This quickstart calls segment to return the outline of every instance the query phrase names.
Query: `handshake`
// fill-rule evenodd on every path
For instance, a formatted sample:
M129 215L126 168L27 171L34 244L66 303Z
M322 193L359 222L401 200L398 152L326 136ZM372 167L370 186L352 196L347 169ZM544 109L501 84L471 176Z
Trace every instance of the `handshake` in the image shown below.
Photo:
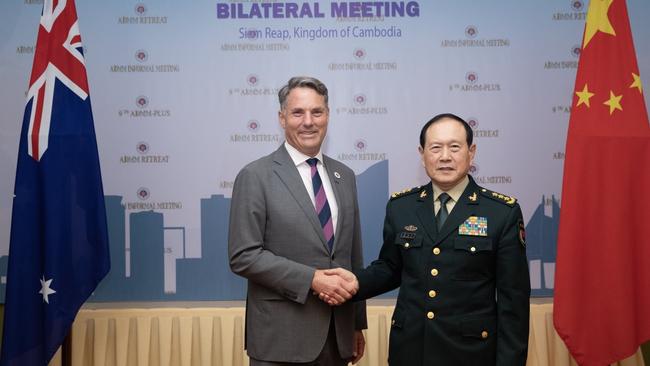
M342 268L333 268L335 269L316 270L312 283L312 288L314 295L318 295L321 300L332 306L342 304L356 294L359 288L359 284L355 275L351 272Z

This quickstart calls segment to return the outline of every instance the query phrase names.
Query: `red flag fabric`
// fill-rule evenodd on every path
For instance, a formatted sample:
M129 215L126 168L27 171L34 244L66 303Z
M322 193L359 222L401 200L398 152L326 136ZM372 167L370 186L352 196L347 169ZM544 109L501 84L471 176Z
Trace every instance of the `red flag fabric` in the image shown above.
M650 195L646 192L650 184L650 129L625 0L591 0L589 7L573 97L566 148L555 282L554 315L555 328L580 366L607 365L632 355L641 343L650 338L650 242L648 214Z

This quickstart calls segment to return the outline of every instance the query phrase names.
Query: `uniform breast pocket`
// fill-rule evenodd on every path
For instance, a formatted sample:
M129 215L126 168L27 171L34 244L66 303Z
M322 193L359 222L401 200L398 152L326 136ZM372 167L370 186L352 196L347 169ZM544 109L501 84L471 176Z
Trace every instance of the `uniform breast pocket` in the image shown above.
M422 254L423 237L414 233L400 233L395 240L394 245L399 248L402 257L403 267L405 271L415 275L420 267L423 255Z
M453 278L459 280L471 280L484 278L493 276L494 270L494 249L492 239L484 237L459 237L454 239L454 252L457 259L456 263L458 266Z

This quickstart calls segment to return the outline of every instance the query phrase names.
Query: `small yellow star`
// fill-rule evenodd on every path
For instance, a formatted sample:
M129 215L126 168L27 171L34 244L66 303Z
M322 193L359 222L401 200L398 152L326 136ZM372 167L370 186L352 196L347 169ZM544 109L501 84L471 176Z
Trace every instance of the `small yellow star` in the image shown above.
M633 83L628 87L633 88L638 88L639 92L642 93L642 83L639 75L632 73L633 81Z
M615 36L616 34L611 24L607 14L613 0L591 0L589 6L586 22L583 48L583 50L598 31Z
M622 111L622 108L620 102L622 98L622 95L616 96L610 89L610 98L606 102L602 103L610 107L610 115L617 109Z
M594 93L589 92L587 84L585 84L583 90L581 91L576 92L576 94L579 98L578 103L577 101L576 107L582 105L580 104L584 104L588 107L590 107L590 98L594 96Z

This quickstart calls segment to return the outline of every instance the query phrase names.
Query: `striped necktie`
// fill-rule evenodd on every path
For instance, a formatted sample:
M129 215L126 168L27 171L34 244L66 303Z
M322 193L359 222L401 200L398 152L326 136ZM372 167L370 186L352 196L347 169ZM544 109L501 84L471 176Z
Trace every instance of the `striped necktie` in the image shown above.
M319 218L329 250L332 251L334 240L334 232L331 211L327 199L322 181L317 169L318 158L311 158L306 161L311 166L311 174L315 203L316 212Z

